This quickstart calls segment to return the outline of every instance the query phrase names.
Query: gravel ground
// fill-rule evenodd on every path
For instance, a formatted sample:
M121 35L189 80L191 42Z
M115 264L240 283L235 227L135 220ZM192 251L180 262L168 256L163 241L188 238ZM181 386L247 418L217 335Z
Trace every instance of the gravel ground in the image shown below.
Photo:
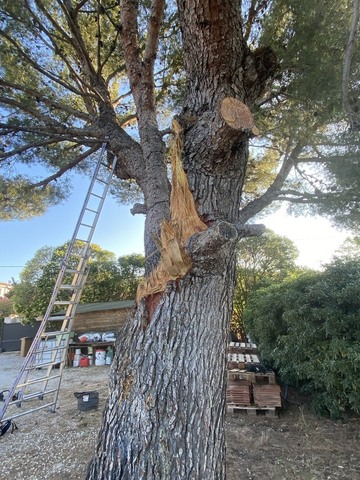
M352 418L343 423L315 417L301 398L291 397L294 403L280 414L279 418L241 414L229 414L226 419L228 480L360 480L360 418ZM84 480L88 463L93 453L101 420L101 413L106 400L107 392L108 366L86 368L70 368L65 370L57 409L55 414L44 411L35 412L17 420L18 430L0 437L0 478L16 480ZM0 353L0 391L10 386L17 373L22 361L18 353ZM98 390L100 399L99 409L85 412L79 410L74 392Z

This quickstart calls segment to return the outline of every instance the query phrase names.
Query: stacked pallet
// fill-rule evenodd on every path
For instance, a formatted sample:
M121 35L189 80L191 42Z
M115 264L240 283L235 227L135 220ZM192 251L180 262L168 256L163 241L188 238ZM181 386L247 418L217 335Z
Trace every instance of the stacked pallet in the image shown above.
M281 398L280 389L279 385L258 385L254 384L253 387L253 397L255 406L262 408L274 408L281 407Z
M280 387L276 383L275 373L271 371L262 371L262 370L257 352L256 345L245 342L233 342L229 344L228 357L228 383L226 401L227 399L227 411L232 412L240 410L244 411L249 414L257 414L276 415L276 411L281 405L281 394Z
M275 374L272 370L264 373L250 372L245 370L237 369L228 369L228 380L247 380L255 384L262 385L266 384L270 384L274 385L276 382Z
M259 358L257 354L234 353L228 353L228 364L230 369L243 369L252 364L258 364L260 363Z
M230 342L229 345L229 353L242 353L257 354L258 350L257 349L257 345L251 342Z

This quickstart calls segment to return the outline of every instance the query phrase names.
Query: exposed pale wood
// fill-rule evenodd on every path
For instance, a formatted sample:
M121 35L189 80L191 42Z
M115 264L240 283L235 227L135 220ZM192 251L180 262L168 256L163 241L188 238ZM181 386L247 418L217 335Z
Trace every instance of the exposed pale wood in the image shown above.
M255 126L251 129L251 133L255 136L259 136L260 134L260 130Z
M221 103L220 113L225 122L232 128L237 130L246 131L251 131L255 128L253 116L250 110L244 103L237 99L230 97L226 97Z
M255 415L253 416L264 414L267 416L277 416L276 408L264 408L254 407L250 406L250 407L232 404L228 404L227 407L227 412L230 413L234 414L236 412L241 413L245 413L249 415Z

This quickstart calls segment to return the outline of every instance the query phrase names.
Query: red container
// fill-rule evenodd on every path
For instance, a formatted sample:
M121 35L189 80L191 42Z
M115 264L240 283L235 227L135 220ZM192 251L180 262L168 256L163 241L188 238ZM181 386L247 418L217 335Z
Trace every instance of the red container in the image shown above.
M86 356L82 357L81 357L79 362L79 366L82 367L88 367L89 365L89 358Z

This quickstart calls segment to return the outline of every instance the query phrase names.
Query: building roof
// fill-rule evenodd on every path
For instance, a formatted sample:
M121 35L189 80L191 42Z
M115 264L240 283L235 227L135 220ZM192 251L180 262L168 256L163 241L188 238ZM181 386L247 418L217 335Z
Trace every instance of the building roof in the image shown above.
M126 300L122 301L103 302L95 303L79 304L76 309L76 314L87 313L98 311L103 311L123 309L128 309L132 308L135 304L135 300ZM64 315L65 311L61 311L53 314L53 317L57 316Z
M76 311L77 314L81 313L85 313L97 311L115 310L122 309L128 309L133 307L136 301L133 300L126 300L122 301L102 302L96 303L78 304Z

